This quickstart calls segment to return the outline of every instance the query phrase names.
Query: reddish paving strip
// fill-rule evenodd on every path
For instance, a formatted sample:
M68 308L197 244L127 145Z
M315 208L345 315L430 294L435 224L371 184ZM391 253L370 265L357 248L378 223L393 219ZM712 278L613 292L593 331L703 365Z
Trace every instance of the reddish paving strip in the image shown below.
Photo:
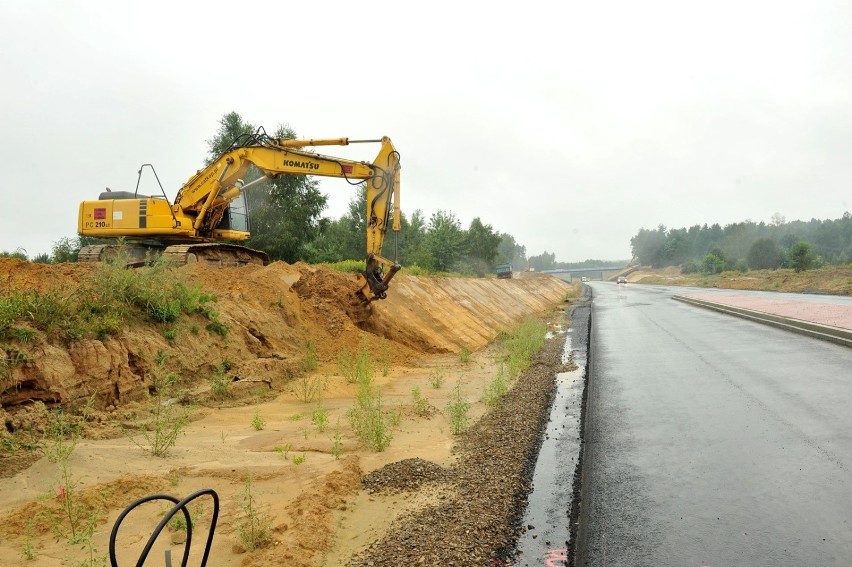
M706 293L684 295L686 297L781 316L846 329L852 329L852 305L842 305L755 297Z

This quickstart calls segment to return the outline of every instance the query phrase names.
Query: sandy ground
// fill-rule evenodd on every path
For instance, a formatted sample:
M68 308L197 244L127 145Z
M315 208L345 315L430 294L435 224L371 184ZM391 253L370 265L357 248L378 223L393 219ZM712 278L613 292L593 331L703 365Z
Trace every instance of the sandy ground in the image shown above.
M389 448L380 454L368 451L354 438L345 415L355 396L355 386L347 384L330 366L316 372L329 378L322 404L328 409L331 427L321 434L311 423L311 412L317 405L300 402L293 393L285 393L241 407L198 410L198 415L167 458L151 457L127 438L80 441L69 462L81 489L101 490L122 479L93 540L102 556L108 548L109 531L122 508L139 496L162 491L180 498L205 487L218 492L222 507L209 565L271 564L284 565L340 565L370 542L380 537L400 514L428 503L429 495L414 499L399 495L380 497L359 491L361 476L386 464L415 456L445 466L452 463L454 441L447 418L440 411L428 419L413 412L412 389L416 386L434 408L445 408L455 382L462 380L464 397L475 402L470 414L475 420L486 410L480 399L485 386L497 373L497 346L492 346L475 353L466 364L456 354L425 355L414 364L377 372L376 382L381 386L385 405L399 409L401 417ZM60 480L58 466L43 457L27 470L11 478L0 480L0 509L9 513L0 530L0 555L5 561L18 560L29 537L38 558L20 563L28 565L68 565L86 556L85 552L53 539L45 522L28 527L38 498L58 499ZM253 493L269 516L273 531L272 557L266 557L263 550L246 554L238 547L235 527L247 475L253 475ZM133 513L122 526L118 556L120 565L135 561L155 523L161 518L165 505L149 504ZM333 425L339 418L343 435L343 453L339 460L331 454ZM438 390L431 385L435 370L443 372L445 382ZM195 534L194 556L201 551L205 528ZM259 432L251 425L257 411L266 422ZM200 518L210 517L212 505L207 503ZM172 544L173 554L182 553L180 545ZM275 448L289 448L286 456ZM305 457L300 465L294 457Z

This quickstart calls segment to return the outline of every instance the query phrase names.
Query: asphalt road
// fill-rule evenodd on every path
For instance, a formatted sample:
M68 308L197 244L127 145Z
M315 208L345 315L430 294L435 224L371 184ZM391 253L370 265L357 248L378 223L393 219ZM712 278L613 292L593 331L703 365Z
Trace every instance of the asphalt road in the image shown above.
M593 299L580 528L577 544L577 566L852 566L852 349L680 303L669 298L686 289L594 282Z

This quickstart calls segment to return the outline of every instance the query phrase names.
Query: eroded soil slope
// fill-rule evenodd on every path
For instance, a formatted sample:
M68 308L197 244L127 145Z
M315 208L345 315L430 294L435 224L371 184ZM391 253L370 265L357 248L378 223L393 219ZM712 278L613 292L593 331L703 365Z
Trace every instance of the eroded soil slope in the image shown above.
M27 361L12 371L14 386L0 396L0 406L8 408L37 401L75 405L94 397L96 408L116 407L143 399L158 352L167 353L175 370L185 377L208 378L223 360L227 360L235 375L243 379L272 381L273 387L295 376L309 339L315 344L318 361L332 363L343 349L354 351L362 340L372 345L385 340L392 345L384 348L397 364L421 353L455 352L464 347L474 351L483 347L500 331L524 315L542 312L565 295L568 286L555 278L541 277L507 280L415 277L397 276L386 301L375 303L371 319L359 329L346 313L348 297L357 286L355 277L323 267L277 262L265 267L216 268L189 265L178 270L192 284L198 284L218 298L215 307L228 331L225 337L205 329L204 321L186 317L177 326L170 342L163 327L155 324L138 324L104 340L86 339L65 342L38 335L14 347L25 355ZM45 265L4 259L0 263L0 293L16 289L45 291L52 290L70 298L78 287L97 267L77 264Z

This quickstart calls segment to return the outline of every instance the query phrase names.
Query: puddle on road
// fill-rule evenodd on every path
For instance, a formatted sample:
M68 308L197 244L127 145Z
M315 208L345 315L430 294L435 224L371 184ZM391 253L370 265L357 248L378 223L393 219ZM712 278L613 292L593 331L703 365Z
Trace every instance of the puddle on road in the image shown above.
M518 539L516 565L559 567L568 565L569 515L572 498L574 472L580 453L580 425L586 356L585 344L572 351L572 335L573 329L569 329L562 355L563 364L571 359L579 366L575 370L556 374L556 392L533 475L533 484L522 523L522 533Z

